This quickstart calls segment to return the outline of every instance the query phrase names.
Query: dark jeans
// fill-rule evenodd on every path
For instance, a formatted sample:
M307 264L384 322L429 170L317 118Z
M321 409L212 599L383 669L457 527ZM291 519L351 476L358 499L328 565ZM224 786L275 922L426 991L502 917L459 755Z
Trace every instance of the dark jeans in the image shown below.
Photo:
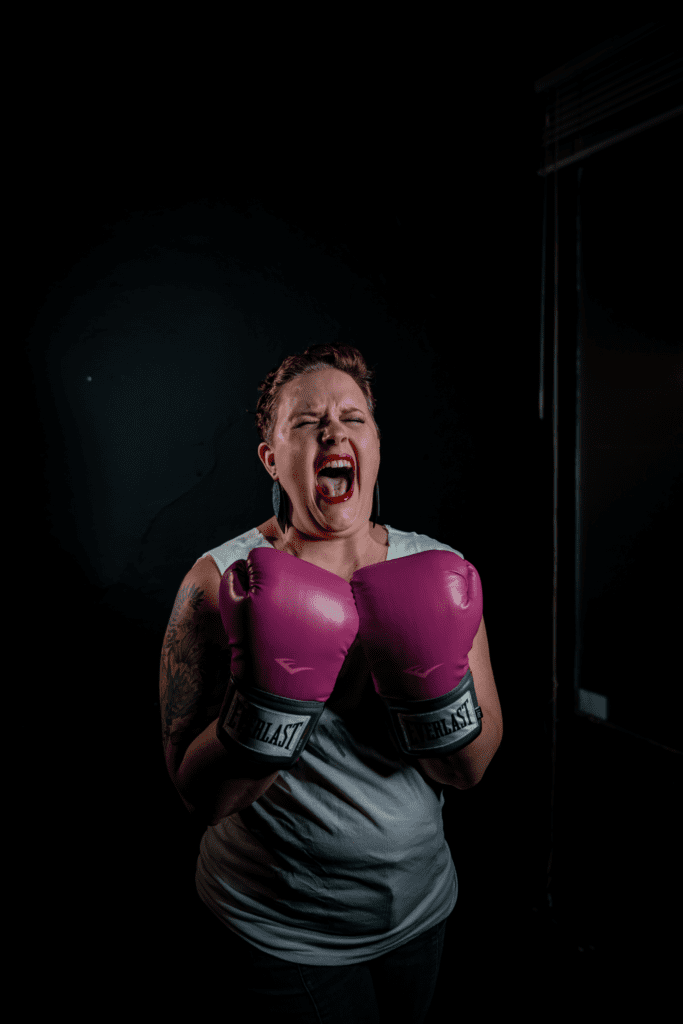
M324 966L293 963L265 954L213 918L218 927L211 932L226 941L220 958L231 965L229 990L236 1003L248 1010L243 1019L248 1020L252 1012L261 1020L270 1020L283 1024L423 1024L433 998L443 950L446 921L426 931L413 940L378 958L349 966Z

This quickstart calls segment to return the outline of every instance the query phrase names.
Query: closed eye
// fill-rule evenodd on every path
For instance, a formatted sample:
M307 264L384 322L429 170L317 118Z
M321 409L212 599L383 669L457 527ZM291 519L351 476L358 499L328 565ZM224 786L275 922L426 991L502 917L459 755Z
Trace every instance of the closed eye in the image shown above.
M297 425L296 429L304 425L312 424L318 422L314 420L309 420L307 421L303 421L298 424ZM363 423L366 421L363 419L357 419L349 419L344 422L356 422Z

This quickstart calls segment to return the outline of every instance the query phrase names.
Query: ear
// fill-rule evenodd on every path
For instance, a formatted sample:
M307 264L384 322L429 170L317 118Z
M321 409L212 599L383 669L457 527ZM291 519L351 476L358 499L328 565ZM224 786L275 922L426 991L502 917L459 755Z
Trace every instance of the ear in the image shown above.
M270 476L274 479L276 478L276 471L274 465L274 451L263 441L258 447L258 456Z

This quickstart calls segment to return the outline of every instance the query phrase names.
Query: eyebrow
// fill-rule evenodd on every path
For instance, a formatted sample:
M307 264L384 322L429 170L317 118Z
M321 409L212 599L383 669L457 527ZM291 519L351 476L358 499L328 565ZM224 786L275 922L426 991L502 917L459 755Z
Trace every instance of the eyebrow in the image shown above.
M299 410L291 413L288 419L292 420L300 416L310 415L314 416L319 414L309 409L304 410ZM341 409L342 413L354 412L358 412L365 416L365 413L360 409L356 407L350 407Z

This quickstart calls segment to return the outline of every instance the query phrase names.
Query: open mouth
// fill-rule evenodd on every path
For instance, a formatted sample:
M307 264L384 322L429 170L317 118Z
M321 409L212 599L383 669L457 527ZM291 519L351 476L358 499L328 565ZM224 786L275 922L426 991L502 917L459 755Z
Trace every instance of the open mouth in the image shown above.
M349 500L354 491L355 473L353 462L348 457L336 460L331 460L320 469L316 477L316 491L324 500L332 504Z

